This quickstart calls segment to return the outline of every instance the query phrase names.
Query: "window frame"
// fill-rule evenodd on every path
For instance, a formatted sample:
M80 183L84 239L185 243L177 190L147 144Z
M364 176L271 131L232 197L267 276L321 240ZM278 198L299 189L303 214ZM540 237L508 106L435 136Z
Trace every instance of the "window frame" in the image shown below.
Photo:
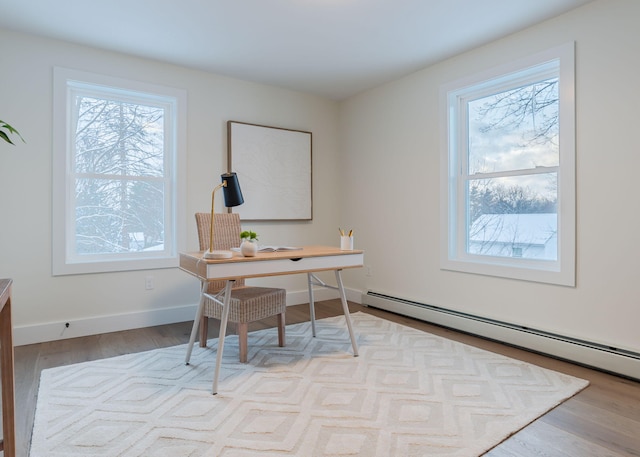
M443 123L441 143L441 161L440 178L441 182L440 221L441 240L440 261L441 269L446 270L569 286L575 286L575 68L574 43L570 42L519 60L443 85L440 92L440 99ZM553 66L552 62L557 62L559 106L559 166L547 167L547 171L557 168L558 192L557 208L558 226L558 257L556 261L473 254L466 253L467 237L465 226L467 214L466 182L463 171L468 159L468 150L460 145L467 141L466 128L456 128L466 109L461 107L462 99L470 93L492 92L497 87L516 87L519 83L531 81L532 68L536 75L542 75L547 68ZM494 173L486 173L478 177L491 177ZM541 169L532 173L546 171Z
M52 272L53 276L64 275L169 268L179 266L179 253L186 245L185 199L186 191L186 91L138 81L58 67L54 67L53 86L52 221ZM151 103L165 107L165 168L162 180L165 184L164 202L165 214L165 228L164 249L160 251L146 251L80 256L72 252L75 245L75 184L76 174L72 168L74 161L71 130L72 122L71 98L78 90L87 93L94 91L101 95L110 94L114 100L126 100L130 102Z

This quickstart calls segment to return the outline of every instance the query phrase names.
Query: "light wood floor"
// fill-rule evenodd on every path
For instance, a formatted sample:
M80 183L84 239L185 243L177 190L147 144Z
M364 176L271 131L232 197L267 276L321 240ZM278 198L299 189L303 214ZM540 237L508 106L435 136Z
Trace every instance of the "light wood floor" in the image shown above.
M349 304L352 312L361 311L454 340L589 380L590 386L528 426L488 453L489 457L522 456L544 456L599 457L640 456L640 383L596 371L432 325L423 322L355 304ZM188 342L190 322L17 347L15 351L17 456L27 457L33 424L40 373L42 369L175 345ZM339 300L330 300L316 304L317 319L342 314ZM287 309L287 325L309 320L308 305L298 305ZM275 326L275 318L250 325L250 331ZM210 327L210 337L217 337L218 327L212 320Z

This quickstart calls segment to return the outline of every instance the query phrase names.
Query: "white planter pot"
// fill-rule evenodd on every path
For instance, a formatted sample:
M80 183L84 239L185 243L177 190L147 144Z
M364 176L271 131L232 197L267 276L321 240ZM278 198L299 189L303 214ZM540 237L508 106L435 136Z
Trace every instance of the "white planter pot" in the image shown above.
M258 249L258 243L246 240L241 243L240 250L241 254L245 257L255 257Z

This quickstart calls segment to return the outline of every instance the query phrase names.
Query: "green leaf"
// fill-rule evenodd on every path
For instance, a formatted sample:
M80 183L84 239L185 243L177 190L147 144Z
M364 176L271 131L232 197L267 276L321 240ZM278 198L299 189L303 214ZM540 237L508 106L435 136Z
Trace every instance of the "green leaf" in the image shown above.
M1 120L0 121L0 138L1 138L5 141L13 145L14 144L9 137L6 132L1 129L3 129L7 131L11 134L17 135L24 143L25 141L17 130L7 123Z
M257 233L249 230L250 231L245 230L240 233L240 237L243 239L253 240L257 241L258 240L257 235Z
M0 138L4 139L7 142L11 144L14 144L9 138L6 133L0 130Z

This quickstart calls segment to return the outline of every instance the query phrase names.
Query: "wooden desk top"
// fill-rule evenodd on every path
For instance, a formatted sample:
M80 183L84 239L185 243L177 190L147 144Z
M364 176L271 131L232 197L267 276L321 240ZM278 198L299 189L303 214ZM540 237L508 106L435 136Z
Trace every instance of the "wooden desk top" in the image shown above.
M338 247L318 246L303 246L299 249L295 250L288 250L272 252L259 252L253 257L244 257L240 252L232 251L233 257L224 259L203 259L204 251L181 253L181 256L187 256L199 259L200 261L213 264L218 263L247 262L252 262L279 259L290 259L339 255L362 254L364 250L342 250Z
M336 247L318 246L304 246L300 249L284 251L257 253L256 257L245 257L238 252L233 251L233 257L226 259L203 259L203 251L183 253L180 254L180 268L202 279L227 279L256 277L339 269L346 268L355 268L363 266L363 250L342 250Z

